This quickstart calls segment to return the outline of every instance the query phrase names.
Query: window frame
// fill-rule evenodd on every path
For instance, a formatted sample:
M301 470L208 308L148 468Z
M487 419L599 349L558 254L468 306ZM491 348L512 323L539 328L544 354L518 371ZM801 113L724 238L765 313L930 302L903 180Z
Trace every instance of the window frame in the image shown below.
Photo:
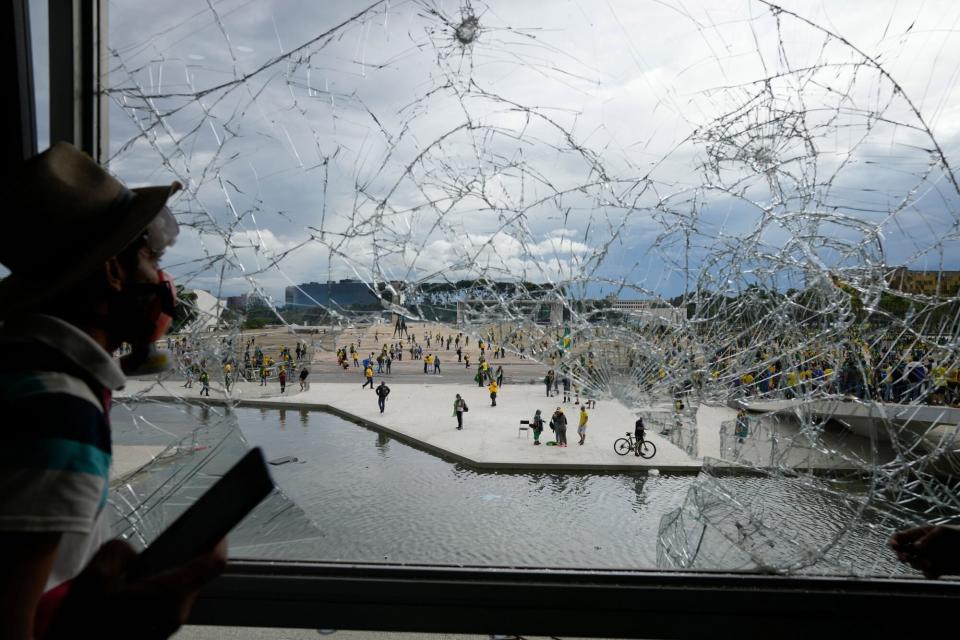
M960 600L960 581L669 571L630 571L354 564L321 562L275 562L236 560L201 592L190 617L189 624L399 631L674 638L730 632L740 636L808 637L815 633L868 635L941 633ZM66 139L102 162L109 147L106 98L99 71L106 59L107 3L103 0L74 3L50 0L51 142ZM17 104L32 117L32 62L29 55L29 20L26 0L15 0L8 10L14 17L17 51L27 50L6 63L17 73ZM24 139L23 156L36 151L36 127L20 118L17 135Z

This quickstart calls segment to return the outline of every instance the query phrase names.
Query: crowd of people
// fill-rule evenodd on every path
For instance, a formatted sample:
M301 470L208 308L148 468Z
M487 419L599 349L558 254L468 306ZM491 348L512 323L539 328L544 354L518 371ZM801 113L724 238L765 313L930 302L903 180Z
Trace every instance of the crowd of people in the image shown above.
M904 348L886 347L878 361L870 357L873 350L859 343L855 349L841 348L830 350L805 349L791 357L775 357L768 349L757 350L754 355L755 367L746 366L732 377L731 383L737 393L747 396L793 398L813 394L843 395L865 400L893 403L916 403L941 406L960 406L960 365L943 357L932 356L923 348ZM722 357L717 357L712 365L713 376L718 379L725 370Z
M297 373L301 391L308 387L309 368L306 364L310 362L309 348L305 342L298 341L293 350L282 343L274 356L266 352L253 335L244 342L244 351L241 361L234 355L233 338L229 337L220 338L220 343L217 349L210 348L209 338L200 336L167 337L167 345L172 352L184 379L183 388L192 389L195 381L200 383L200 396L210 396L210 372L219 373L223 389L228 392L240 378L250 382L257 380L260 386L268 386L270 380L277 380L281 393L285 393L288 379Z

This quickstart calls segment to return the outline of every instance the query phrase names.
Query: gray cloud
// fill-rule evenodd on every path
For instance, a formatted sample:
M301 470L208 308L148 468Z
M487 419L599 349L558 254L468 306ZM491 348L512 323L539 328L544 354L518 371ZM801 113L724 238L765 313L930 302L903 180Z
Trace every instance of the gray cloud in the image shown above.
M783 246L795 212L846 211L872 223L882 232L888 262L897 263L936 253L956 257L956 198L939 167L930 167L929 139L890 80L858 62L858 53L801 21L776 18L759 3L474 4L482 27L473 46L463 48L443 20L459 21L459 8L424 1L375 5L365 17L316 39L366 6L350 2L215 2L216 15L201 5L111 4L113 170L132 183L190 180L191 191L178 203L180 213L202 224L212 247L224 238L254 237L258 228L273 239L264 245L264 253L239 248L227 270L229 278L272 260L266 245L307 245L258 277L275 292L285 282L347 276L354 257L376 261L381 270L417 278L464 258L437 247L468 246L467 237L518 243L520 265L557 229L568 229L596 258L567 263L550 277L587 267L598 280L628 271L632 282L673 295L680 285L669 265L679 250L666 226L683 220L698 252L693 264L723 247L725 237L742 237L765 225L765 242ZM931 31L956 6L933 3L919 11L881 2L864 13L858 3L785 2L785 6L839 31L885 66L921 110L946 150L954 147L960 129L954 87L942 62L960 57L960 44ZM770 108L807 110L799 122L814 129L816 159L782 128L755 152L777 153L780 187L793 195L777 205L772 185L749 159L729 159L707 171L718 147L709 142L733 134L735 147L757 132L748 126L770 116ZM776 81L778 97L762 102L756 79L791 71ZM425 258L388 248L435 248L430 258L452 263L420 267ZM296 54L263 68L282 53L310 43ZM234 294L247 282L232 280L225 289ZM264 68L245 81L209 90ZM180 252L201 251L199 238Z

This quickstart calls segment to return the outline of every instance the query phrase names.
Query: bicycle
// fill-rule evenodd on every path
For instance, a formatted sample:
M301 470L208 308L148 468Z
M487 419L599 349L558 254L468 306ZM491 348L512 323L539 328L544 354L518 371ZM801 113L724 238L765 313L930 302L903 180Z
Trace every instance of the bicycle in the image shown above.
M655 456L656 452L656 446L648 440L642 438L637 442L635 442L633 433L627 432L625 438L621 438L615 441L614 445L614 449L617 454L622 456L634 452L644 459L649 459Z

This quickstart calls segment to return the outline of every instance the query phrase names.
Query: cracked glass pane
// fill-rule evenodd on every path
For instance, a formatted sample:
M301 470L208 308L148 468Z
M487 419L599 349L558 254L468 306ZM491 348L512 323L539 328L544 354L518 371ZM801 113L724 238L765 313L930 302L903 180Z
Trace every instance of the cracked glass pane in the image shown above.
M178 280L182 313L166 345L177 366L162 375L132 381L114 412L120 455L160 454L116 482L116 532L145 544L231 460L255 443L268 451L280 491L235 532L235 557L525 566L572 566L919 576L886 546L893 532L917 525L957 523L960 410L960 191L955 172L958 40L951 26L960 16L957 7L857 2L841 7L821 2L572 2L550 7L516 2L195 2L172 8L121 0L110 3L109 70L101 84L111 102L109 168L132 185L183 182L171 206L182 228L165 264ZM363 384L367 366L393 389L384 411ZM633 446L638 418L654 451Z

